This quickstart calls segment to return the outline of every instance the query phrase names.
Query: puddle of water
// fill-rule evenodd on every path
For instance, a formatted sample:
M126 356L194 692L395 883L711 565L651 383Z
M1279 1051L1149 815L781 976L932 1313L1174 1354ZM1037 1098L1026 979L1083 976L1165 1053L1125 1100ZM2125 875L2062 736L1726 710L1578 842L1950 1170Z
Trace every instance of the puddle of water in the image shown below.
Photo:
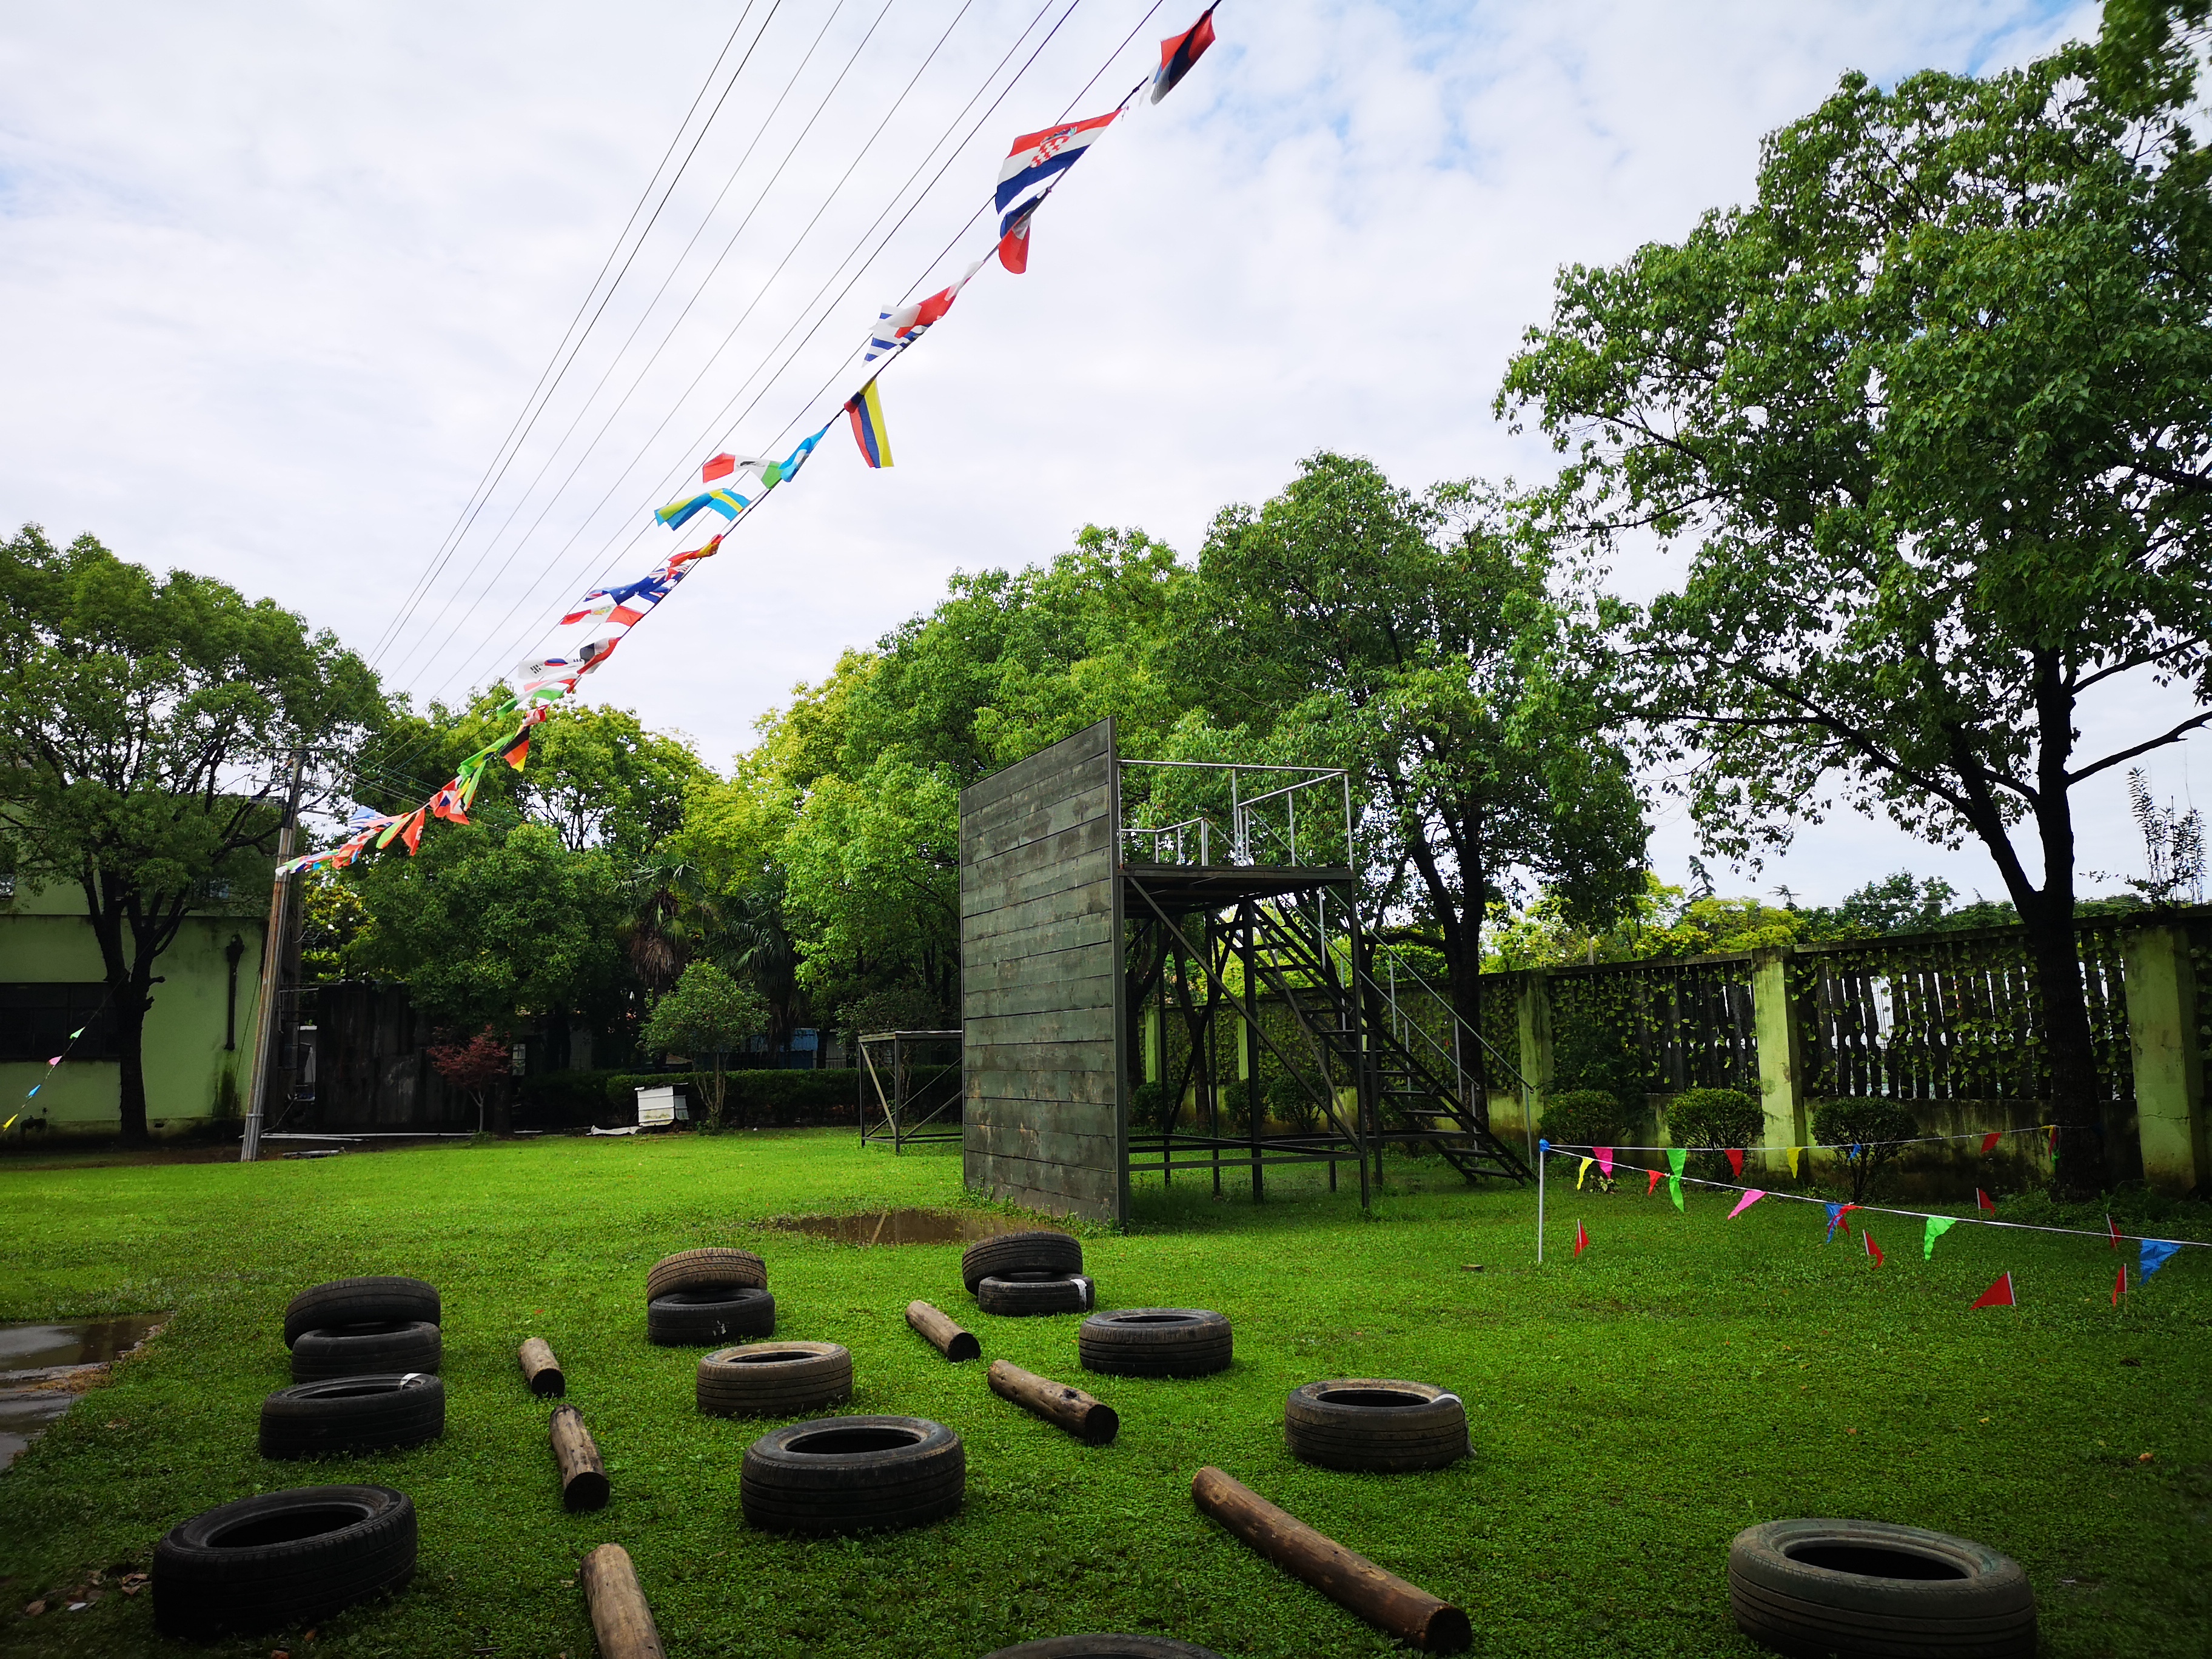
M136 1349L164 1316L140 1315L79 1322L32 1322L0 1326L0 1471L5 1471L34 1439L70 1409L76 1396L76 1385L45 1387L11 1386L38 1380L65 1379L73 1372L82 1376Z
M918 1206L845 1215L808 1215L771 1218L766 1224L775 1228L863 1246L968 1243L1007 1232L1028 1230L1033 1224L981 1212L946 1212Z
M0 1325L0 1383L5 1383L7 1372L108 1363L135 1348L151 1329L161 1322L162 1315L138 1315L86 1321Z

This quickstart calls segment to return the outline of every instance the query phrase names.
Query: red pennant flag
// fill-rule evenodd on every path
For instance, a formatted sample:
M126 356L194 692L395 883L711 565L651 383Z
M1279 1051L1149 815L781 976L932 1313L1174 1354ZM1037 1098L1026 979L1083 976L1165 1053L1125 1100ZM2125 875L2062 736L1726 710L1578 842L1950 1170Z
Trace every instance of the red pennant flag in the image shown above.
M1869 1231L1863 1229L1861 1235L1868 1255L1877 1267L1884 1264L1887 1257L1874 1239Z
M1978 1207L1983 1212L1991 1215L1995 1215L1996 1208L1993 1201L1985 1192L1978 1188L1977 1192Z
M2008 1271L2004 1273L1970 1306L1976 1309L1989 1307L2017 1305L2011 1273Z
M1984 1136L1981 1146L1982 1154L1985 1156L1995 1151L2002 1138L2001 1132L1990 1132Z
M1726 1156L1735 1176L1740 1177L1742 1172L1744 1164L1744 1154L1743 1150L1732 1148L1727 1150Z
M1577 1258L1588 1246L1589 1241L1586 1230L1582 1222L1578 1220L1573 1254Z
M401 832L401 837L410 857L416 855L425 827L425 818L428 810L427 805L418 809L404 821Z
M1030 234L1037 204L1032 204L1027 210L1024 211L1001 237L997 252L1001 264L1011 274L1024 274L1026 270Z
M2116 1250L2119 1249L2122 1237L2108 1212L2106 1218L2111 1249Z
M1662 1172L1656 1169L1648 1170L1649 1179L1647 1188L1647 1197L1655 1193L1662 1177Z
M730 453L718 453L703 465L702 476L703 482L709 483L732 473L736 468L736 459Z
M2125 1277L2125 1267L2123 1263L2118 1271L2112 1294L2112 1304L2117 1308L2126 1288Z

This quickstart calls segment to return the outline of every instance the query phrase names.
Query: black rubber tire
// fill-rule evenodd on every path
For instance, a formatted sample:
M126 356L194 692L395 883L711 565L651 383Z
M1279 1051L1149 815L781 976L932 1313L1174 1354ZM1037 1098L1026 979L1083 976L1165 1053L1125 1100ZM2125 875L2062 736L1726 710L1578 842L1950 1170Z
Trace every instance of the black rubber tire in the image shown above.
M713 1291L678 1291L650 1301L647 1305L647 1334L649 1341L665 1346L714 1346L749 1338L773 1336L776 1308L773 1295L765 1290L747 1287Z
M150 1576L155 1626L163 1634L192 1637L267 1631L317 1620L374 1594L403 1587L415 1571L417 1542L416 1511L407 1495L382 1486L338 1485L303 1487L259 1494L213 1508L172 1528L155 1547Z
M850 1352L840 1345L818 1342L769 1342L721 1349L701 1358L696 1375L696 1404L702 1413L727 1416L785 1417L818 1410L843 1402L852 1395L853 1370Z
M1291 1391L1285 1402L1285 1435L1291 1455L1310 1464L1338 1470L1392 1473L1443 1468L1468 1454L1468 1434L1464 1406L1457 1395L1429 1384L1388 1379L1346 1379L1309 1383Z
M710 1247L684 1251L662 1258L647 1272L647 1295L648 1302L680 1291L767 1288L766 1266L762 1257L751 1252L732 1248Z
M295 1385L267 1395L261 1408L258 1445L262 1456L274 1458L301 1457L349 1450L408 1447L434 1438L442 1432L445 1420L445 1389L440 1377L429 1373L388 1373L336 1378Z
M973 1295L984 1278L1025 1273L1038 1273L1059 1276L1081 1273L1083 1267L1081 1243L1070 1234L1051 1231L1029 1231L997 1235L978 1241L963 1252L962 1273L964 1286Z
M1019 1644L994 1651L984 1659L1222 1659L1214 1650L1167 1638L1136 1635L1101 1633L1058 1637Z
M1091 1280L1081 1274L1020 1273L988 1276L979 1282L975 1292L981 1312L1009 1317L1090 1312L1095 1305L1095 1287Z
M409 1371L438 1374L441 1367L441 1337L438 1325L420 1321L304 1330L292 1345L291 1368L295 1382Z
M1220 1313L1200 1310L1152 1308L1123 1310L1093 1315L1079 1328L1079 1358L1083 1368L1095 1372L1139 1376L1192 1377L1227 1370L1233 1358L1231 1322Z
M1815 1518L1766 1522L1744 1530L1731 1543L1729 1567L1731 1606L1740 1629L1753 1639L1785 1655L1843 1655L1847 1659L2033 1659L2037 1643L2036 1603L2023 1570L2009 1558L1976 1542L1919 1528L1865 1521Z
M288 1347L307 1331L363 1324L422 1322L435 1325L441 1322L441 1303L438 1289L422 1280L401 1276L374 1276L348 1279L313 1286L295 1296L286 1308L283 1336Z
M816 1534L903 1528L927 1524L957 1512L964 1498L965 1455L960 1437L948 1428L926 1419L894 1416L847 1416L817 1419L770 1431L747 1448L741 1467L740 1497L747 1523L770 1530Z

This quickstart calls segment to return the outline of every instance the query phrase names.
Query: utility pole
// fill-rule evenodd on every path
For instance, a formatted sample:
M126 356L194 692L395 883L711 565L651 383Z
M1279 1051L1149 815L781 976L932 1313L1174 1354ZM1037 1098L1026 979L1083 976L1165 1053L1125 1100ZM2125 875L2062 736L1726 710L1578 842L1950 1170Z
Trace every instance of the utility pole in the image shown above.
M304 753L296 748L291 757L289 783L276 856L277 865L264 939L252 1039L250 1048L247 1108L240 1161L251 1162L258 1160L276 1030L275 1006L287 955L285 936L289 914L289 875L282 868L295 850Z

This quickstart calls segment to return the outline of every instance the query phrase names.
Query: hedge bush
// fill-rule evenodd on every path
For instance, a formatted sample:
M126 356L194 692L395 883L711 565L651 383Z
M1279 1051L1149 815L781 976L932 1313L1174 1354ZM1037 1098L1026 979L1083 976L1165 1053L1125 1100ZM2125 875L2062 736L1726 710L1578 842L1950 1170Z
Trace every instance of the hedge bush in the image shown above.
M1611 1146L1631 1138L1631 1121L1614 1095L1601 1089L1572 1089L1546 1095L1540 1123L1545 1138L1557 1144L1573 1146Z
M1692 1088L1675 1096L1667 1106L1668 1139L1673 1146L1747 1149L1761 1144L1765 1132L1764 1115L1757 1097L1743 1091L1719 1088ZM1723 1152L1712 1152L1696 1160L1702 1172L1718 1181L1735 1179Z
M1814 1140L1827 1146L1864 1149L1858 1156L1844 1155L1851 1202L1863 1202L1871 1188L1875 1174L1901 1154L1905 1148L1891 1143L1909 1139L1919 1134L1919 1126L1912 1113L1899 1103L1881 1097L1827 1101L1815 1106L1812 1118Z
M532 1128L611 1127L635 1121L635 1090L642 1087L678 1086L702 1114L710 1079L705 1072L642 1073L598 1070L544 1073L521 1080L518 1090L519 1122ZM860 1073L851 1067L816 1070L735 1070L725 1072L726 1124L786 1127L804 1121L852 1121L861 1086ZM915 1067L912 1085L917 1090L957 1067Z

